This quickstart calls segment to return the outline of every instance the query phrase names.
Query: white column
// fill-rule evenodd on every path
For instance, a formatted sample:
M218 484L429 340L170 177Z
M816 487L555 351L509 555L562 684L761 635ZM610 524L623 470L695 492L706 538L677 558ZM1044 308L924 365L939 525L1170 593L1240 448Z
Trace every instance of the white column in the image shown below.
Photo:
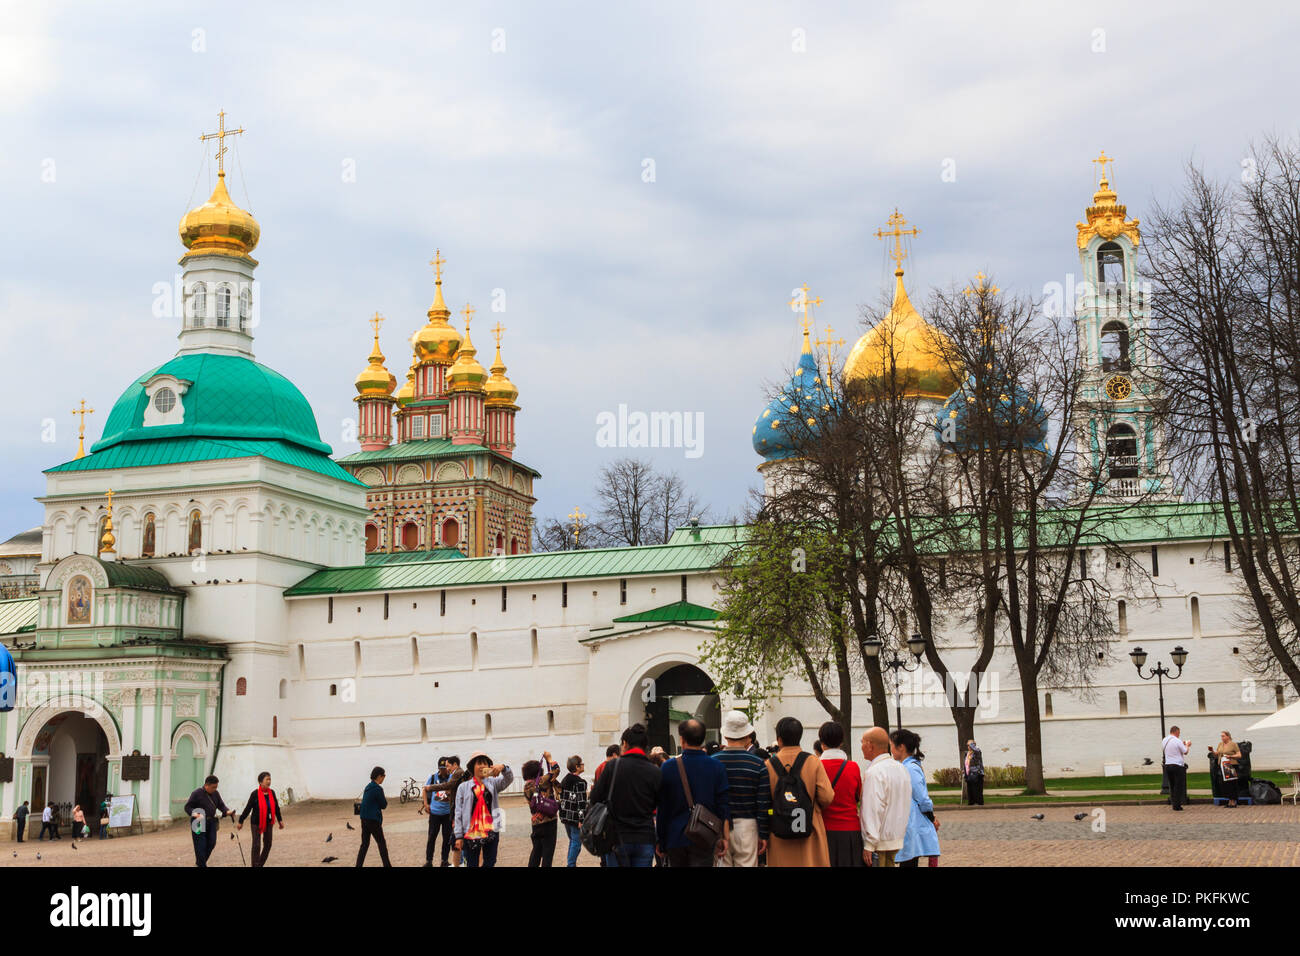
M140 690L140 706L142 713L142 728L141 750L142 754L148 754L153 750L155 741L154 731L156 724L156 706L157 688L147 687ZM153 821L154 817L153 800L152 796L154 780L151 766L151 780L140 782L139 804L141 820Z
M161 733L159 751L159 805L158 820L163 823L170 822L170 781L172 766L171 751L174 699L174 690L166 687L162 692L162 704Z
M207 767L205 774L215 771L214 759L219 730L217 723L217 707L222 691L221 682L218 680L213 682L212 688L208 695L203 724L207 740L205 751L205 763Z

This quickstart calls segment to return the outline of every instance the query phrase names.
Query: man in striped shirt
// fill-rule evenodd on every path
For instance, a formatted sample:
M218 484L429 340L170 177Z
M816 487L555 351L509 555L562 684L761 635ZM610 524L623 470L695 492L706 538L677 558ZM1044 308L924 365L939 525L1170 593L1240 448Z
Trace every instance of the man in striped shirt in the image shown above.
M717 866L752 867L757 865L759 855L765 852L770 820L771 792L766 763L762 757L748 750L753 728L745 714L740 711L731 711L723 718L722 731L726 746L713 756L724 765L728 775L728 793L731 822L731 835L724 854L718 859Z

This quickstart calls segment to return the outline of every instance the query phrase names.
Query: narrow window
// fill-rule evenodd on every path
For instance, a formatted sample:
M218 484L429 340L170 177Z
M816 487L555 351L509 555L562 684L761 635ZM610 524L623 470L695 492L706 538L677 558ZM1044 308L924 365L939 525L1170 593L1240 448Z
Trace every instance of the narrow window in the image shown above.
M1045 696L1045 716L1049 717L1053 716L1053 708L1052 695L1048 692Z
M305 676L305 645L300 643L298 646L298 654L299 674L300 678Z
M1120 634L1126 634L1128 629L1126 601L1120 600L1117 605L1118 623L1118 630Z
M387 620L389 617L389 610L390 602L389 595L386 593L383 600L383 619Z
M357 674L360 674L362 663L362 658L361 645L360 641L354 641L354 666Z
M531 664L536 667L539 662L539 643L537 630L535 628L531 630Z
M554 710L547 710L547 727L548 733L555 733L555 714Z
M687 600L687 577L684 573L680 578L681 590L681 601L686 602Z
M627 583L626 579L620 579L620 605L626 605L627 601Z
M1279 685L1275 685L1275 700L1276 708L1280 710L1285 706L1283 686Z
M427 718L422 717L420 721L420 735L422 743L428 743L428 737Z
M1119 711L1120 715L1127 715L1128 711L1128 697L1126 691L1121 690L1118 694L1119 706Z
M247 679L244 677L239 677L236 682L236 696L245 696L247 693Z
M417 637L411 637L411 643L412 665L413 673L418 673L420 669L420 659L418 641Z
M327 600L327 623L332 623L333 619L333 598L330 596Z
M1079 568L1079 578L1082 582L1088 580L1088 561L1089 557L1087 549L1079 549L1077 557Z
M1158 547L1153 545L1151 549L1152 576L1159 576L1159 568Z
M1231 543L1225 541L1223 544L1223 557L1225 572L1230 574L1232 571L1232 564Z
M490 713L484 714L485 720L485 739L491 739L492 735L492 718Z
M273 715L272 732L272 737L274 738L278 737L278 716Z
M446 616L446 590L442 589L440 592L440 616Z
M239 298L239 307L240 329L245 330L247 329L251 311L251 292L246 288L241 290Z
M1201 621L1199 603L1199 598L1194 596L1190 600L1190 605L1192 625L1192 633L1195 638L1201 636Z
M567 608L568 604L568 582L562 582L562 608Z
M1197 704L1198 712L1205 713L1207 708L1206 705L1206 696L1204 688L1197 688Z
M216 302L216 324L218 328L228 328L231 308L231 291L228 285L223 284L218 287Z
M366 746L366 730L364 721L359 721L359 741L362 746Z
M337 696L337 684L329 684L329 697Z
M278 696L280 700L287 699L287 680L281 679L278 686Z
M507 610L507 596L508 590L506 586L502 586L501 591L501 611L504 612Z
M476 632L471 632L470 637L471 661L471 666L473 670L478 670L478 636Z

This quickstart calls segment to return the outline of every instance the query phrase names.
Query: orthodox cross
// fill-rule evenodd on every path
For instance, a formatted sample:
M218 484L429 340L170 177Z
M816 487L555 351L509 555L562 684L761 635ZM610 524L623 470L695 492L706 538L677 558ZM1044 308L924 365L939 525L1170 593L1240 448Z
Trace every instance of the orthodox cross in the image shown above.
M919 235L919 229L914 227L908 231L901 228L908 223L896 208L894 212L889 218L887 222L892 228L888 231L883 229L877 230L876 237L883 240L888 237L894 238L894 249L889 253L895 262L896 271L901 271L903 258L908 254L903 250L902 239L905 235L914 237Z
M969 296L979 296L979 310L981 314L979 326L983 348L987 349L991 347L994 331L1005 331L1005 324L999 325L995 328L988 314L986 306L987 296L996 295L1000 292L999 287L987 285L986 276L981 272L977 272L974 277L976 281L975 288L968 287L963 290L963 294Z
M108 489L105 494L107 501L107 507L109 519L111 520L112 508L112 499L115 493L112 489Z
M446 261L440 254L440 249L436 249L434 258L428 263L435 268L436 282L441 284L442 268Z
M467 303L461 314L464 316L467 337L468 336L470 324L472 320L472 317L476 310L474 309Z
M227 151L224 142L224 138L245 133L245 128L230 130L225 129L224 111L219 111L219 118L218 131L214 133L206 133L201 135L200 140L204 141L215 138L218 142L217 156L219 175L224 176L224 155Z
M820 297L815 298L810 295L808 284L805 282L792 298L789 303L793 311L800 312L802 316L801 321L803 326L804 336L808 335L812 321L809 315L809 308L822 305L823 301Z
M827 370L829 375L833 366L833 362L831 348L839 346L843 346L845 342L844 338L835 339L831 337L835 330L828 324L825 331L825 338L814 341L814 346L825 346L827 357Z
M81 399L79 409L75 409L70 413L80 417L78 441L78 449L76 457L78 459L85 457L84 442L85 416L94 413L94 409L86 407L85 400Z
M374 330L374 334L376 341L377 341L380 328L385 320L385 317L376 311L372 317L367 320Z
M575 505L575 509L567 516L573 521L573 534L576 550L579 546L579 539L582 528L582 523L588 516Z
M492 332L495 338L497 350L499 351L503 332L507 329L499 322L490 330Z
M1111 173L1113 173L1113 157L1107 157L1103 149L1098 158L1091 161L1100 167L1100 182L1108 182L1109 178L1107 171L1107 164L1111 164Z

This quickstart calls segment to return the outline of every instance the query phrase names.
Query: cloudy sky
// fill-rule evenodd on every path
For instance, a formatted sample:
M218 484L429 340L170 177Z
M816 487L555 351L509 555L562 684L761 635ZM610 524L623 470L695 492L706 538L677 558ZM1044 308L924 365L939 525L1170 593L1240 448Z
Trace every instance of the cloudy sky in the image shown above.
M722 516L741 511L756 477L750 430L770 386L798 351L798 322L785 303L802 281L825 301L817 316L851 343L861 334L858 311L889 287L891 266L874 234L896 205L921 230L908 263L913 299L983 269L1004 288L1035 295L1077 270L1073 228L1094 187L1097 151L1116 156L1114 183L1132 216L1171 195L1189 157L1225 178L1238 176L1248 143L1268 131L1296 132L1296 9L1285 4L819 3L313 3L291 11L274 4L0 4L0 354L11 408L0 479L0 538L39 523L44 469L76 453L74 407L83 396L92 407L88 444L126 385L173 354L178 321L153 315L154 286L177 276L179 216L208 197L213 174L197 135L213 128L218 108L247 130L232 161L232 194L261 221L258 359L294 379L314 406L323 438L344 454L343 422L355 415L352 384L369 350L367 315L386 314L382 344L400 380L433 291L430 257L443 250L448 302L477 306L475 343L486 352L494 322L506 325L504 357L521 392L517 457L540 470L538 516L591 508L592 478L604 462L638 450L598 447L596 421L602 411L679 411L703 416L703 455L661 449L650 457L681 474Z

